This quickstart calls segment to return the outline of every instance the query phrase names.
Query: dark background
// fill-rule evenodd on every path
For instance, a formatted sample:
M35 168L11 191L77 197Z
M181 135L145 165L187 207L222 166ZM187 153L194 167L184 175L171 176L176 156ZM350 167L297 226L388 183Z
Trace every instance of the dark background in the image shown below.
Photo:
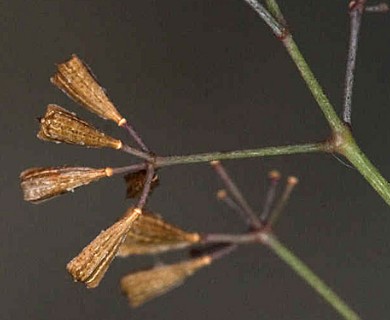
M133 270L152 265L153 259L148 257L116 260L98 289L88 290L82 285L73 283L65 269L65 264L102 230L112 224L131 203L124 200L124 184L120 177L105 180L40 205L32 205L23 201L18 178L20 172L28 167L53 165L122 166L131 163L132 158L111 150L86 150L79 147L44 143L35 138L38 126L36 118L42 115L48 103L57 103L77 113L111 135L126 138L125 134L112 124L89 113L74 103L50 84L49 77L55 72L55 65L76 53L91 66L122 114L130 120L153 150L162 155L223 151L323 140L329 134L327 124L283 47L244 1L171 0L167 1L33 1L7 0L0 3L1 50L0 71L1 149L1 284L0 289L1 319L333 319L339 316L283 263L264 247L247 246L200 272L180 288L135 310L130 309L118 286L120 277ZM389 271L390 209L356 171L345 166L330 155L317 154L224 162L254 208L260 209L266 189L266 173L275 167L286 175L297 175L301 182L275 230L280 239L311 267L365 319L388 319ZM357 141L386 178L390 176L388 142L390 66L390 15L372 14L364 17L357 69L354 101L353 126ZM340 111L348 34L347 1L280 1L297 42L331 100ZM215 199L215 191L222 186L207 164L170 167L160 171L161 187L153 193L149 206L169 221L189 230L205 232L239 232L245 229L239 218ZM173 261L180 256L167 255L162 261Z

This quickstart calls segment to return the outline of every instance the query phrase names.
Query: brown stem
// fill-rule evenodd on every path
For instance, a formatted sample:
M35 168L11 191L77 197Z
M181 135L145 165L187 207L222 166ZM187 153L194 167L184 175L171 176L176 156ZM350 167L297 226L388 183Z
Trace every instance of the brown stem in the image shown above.
M246 200L237 186L231 178L220 162L221 161L212 161L211 164L225 185L227 190L236 200L238 205L241 206L244 212L247 216L250 226L257 229L262 227L262 224L255 213Z
M135 130L130 124L126 122L121 126L123 127L127 130L129 134L139 146L144 152L149 153L150 153L149 149L145 144L139 135Z
M142 193L138 202L137 207L138 208L142 209L143 208L145 204L151 188L151 184L153 179L154 173L154 168L153 164L149 163L147 166L147 170L144 187L143 188Z

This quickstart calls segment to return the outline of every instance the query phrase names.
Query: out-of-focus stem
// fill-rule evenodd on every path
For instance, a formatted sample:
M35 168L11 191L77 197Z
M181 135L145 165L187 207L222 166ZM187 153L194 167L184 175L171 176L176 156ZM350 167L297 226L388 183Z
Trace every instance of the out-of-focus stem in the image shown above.
M361 319L339 296L316 275L311 271L309 267L305 264L280 242L276 238L276 237L270 234L265 234L262 238L262 243L269 247L274 253L290 267L308 284L334 308L344 319L353 320Z

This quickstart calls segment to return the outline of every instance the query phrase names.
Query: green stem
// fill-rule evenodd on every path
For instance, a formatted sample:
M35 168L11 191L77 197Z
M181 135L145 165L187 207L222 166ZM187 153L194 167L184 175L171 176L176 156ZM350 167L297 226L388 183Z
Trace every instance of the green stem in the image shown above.
M342 130L343 124L322 89L300 51L288 30L282 26L280 20L284 20L283 15L276 0L267 0L267 5L271 12L279 21L273 20L269 16L273 17L264 7L259 4L258 0L243 0L251 5L251 6L259 15L271 28L274 34L281 40L298 69L312 94L320 107L326 119L334 131L338 131ZM278 28L274 28L276 24Z
M243 0L248 3L252 8L263 20L272 30L274 34L278 37L282 37L285 32L285 30L284 26L277 21L275 19L264 7L258 0Z
M273 147L270 147L255 149L242 150L226 152L219 152L196 154L181 156L177 156L157 157L155 161L155 167L161 167L182 164L208 162L214 160L222 160L233 159L248 158L270 156L286 155L303 153L320 152L327 150L324 143L309 143L307 144L293 145Z
M298 47L293 39L291 35L287 35L282 41L292 59L296 65L302 77L306 83L313 96L317 102L323 113L326 119L330 125L333 130L338 132L342 130L344 125L338 116L334 109L334 108L323 91L321 86L318 82L304 58L301 53Z
M343 144L338 147L338 152L345 156L363 176L384 200L390 207L390 185L388 181L383 177L375 166L371 162L361 150L354 140L349 130L343 133Z
M342 299L315 274L297 257L271 234L267 234L262 237L262 243L269 247L275 254L289 266L308 284L334 308L344 319L353 320L361 319Z
M265 0L267 7L270 12L278 21L279 22L283 24L286 24L284 17L277 2L274 0Z

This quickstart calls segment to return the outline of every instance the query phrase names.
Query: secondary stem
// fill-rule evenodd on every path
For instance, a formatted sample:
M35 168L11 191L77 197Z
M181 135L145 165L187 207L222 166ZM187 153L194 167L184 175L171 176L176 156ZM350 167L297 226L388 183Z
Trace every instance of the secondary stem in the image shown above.
M181 164L209 162L213 160L223 160L232 159L249 158L269 156L286 155L304 153L322 152L326 150L326 147L324 143L309 143L307 144L294 145L260 148L226 152L217 152L177 156L157 157L155 161L155 167L162 167Z
M298 47L293 39L291 35L287 35L282 41L292 59L296 65L302 77L306 83L313 96L317 102L330 126L335 131L342 131L344 125L338 116L334 109L332 105L323 91L321 86L318 82L304 58L301 53Z
M349 46L345 79L344 97L343 106L343 121L351 125L352 101L356 60L361 22L365 4L365 0L356 1L356 2L350 10L350 33Z
M348 320L356 320L361 319L342 299L315 274L297 257L271 234L265 234L262 238L262 243L269 247L272 251L290 267L308 284L331 305L336 309L338 313Z

